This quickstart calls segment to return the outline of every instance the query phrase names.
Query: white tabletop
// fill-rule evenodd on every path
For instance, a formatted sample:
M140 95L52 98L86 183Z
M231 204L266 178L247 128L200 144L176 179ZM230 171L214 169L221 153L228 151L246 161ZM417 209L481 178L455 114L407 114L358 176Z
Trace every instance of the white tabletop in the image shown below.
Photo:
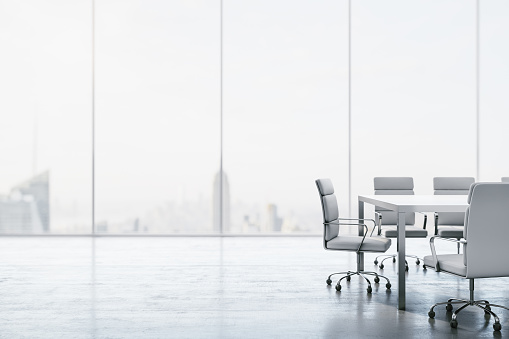
M464 212L468 206L466 195L359 195L359 201L364 202L395 211L404 212Z

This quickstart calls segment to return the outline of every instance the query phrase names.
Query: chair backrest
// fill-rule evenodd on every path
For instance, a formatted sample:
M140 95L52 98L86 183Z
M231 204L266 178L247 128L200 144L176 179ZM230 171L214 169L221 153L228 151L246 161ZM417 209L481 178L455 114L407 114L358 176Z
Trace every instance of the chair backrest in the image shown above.
M466 278L496 277L509 276L509 266L505 260L509 257L509 183L476 183L471 186L468 197L469 206L465 215L465 219L464 238L468 241L464 248L464 262L467 267L467 273Z
M434 195L468 195L471 186L476 180L472 177L434 177L433 180ZM448 225L463 226L465 215L463 212L438 212L438 225Z
M412 177L374 177L374 191L375 195L414 195L414 183ZM397 224L397 216L395 212L379 207L375 207L375 211L382 214L382 225L393 225ZM406 225L413 225L415 222L415 213L406 213L406 217L405 221Z
M339 217L339 213L337 201L336 197L334 193L334 188L331 179L316 179L315 182L319 192L322 207L323 219L325 227L324 228L324 237L325 241L328 241L335 237L339 235L339 225L325 225L325 223L331 222L337 220Z
M509 177L501 177L501 182L509 182Z

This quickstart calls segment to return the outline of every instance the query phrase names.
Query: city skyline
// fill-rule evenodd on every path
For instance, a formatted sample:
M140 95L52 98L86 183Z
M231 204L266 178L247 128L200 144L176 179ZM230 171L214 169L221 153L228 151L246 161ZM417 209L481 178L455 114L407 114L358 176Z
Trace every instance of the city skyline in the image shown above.
M212 182L212 199L184 200L179 202L171 201L154 206L141 215L129 217L119 222L107 220L98 221L95 226L97 233L139 233L143 234L192 233L219 233L219 172L215 173ZM50 219L51 212L50 205L50 180L49 171L45 171L20 184L13 186L8 195L0 196L0 233L16 233L35 234L65 231L51 226ZM238 200L232 205L230 200L230 186L227 174L223 172L223 197L226 202L223 206L223 220L226 224L223 228L223 233L247 234L252 233L272 233L306 231L306 228L298 227L302 222L293 215L280 216L277 204L270 202L259 204L247 204ZM208 213L211 217L211 229L199 218L193 217L192 210L207 210L207 204L210 208Z

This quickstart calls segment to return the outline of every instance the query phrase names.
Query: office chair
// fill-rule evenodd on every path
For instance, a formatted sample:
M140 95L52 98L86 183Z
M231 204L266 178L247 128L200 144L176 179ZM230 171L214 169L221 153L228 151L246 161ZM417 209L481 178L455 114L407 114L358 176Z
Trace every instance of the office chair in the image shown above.
M414 195L414 187L413 178L409 177L374 177L374 185L375 195ZM378 222L378 234L388 238L397 238L397 216L396 212L385 209L379 207L375 207L375 218ZM426 229L427 217L423 212L424 217L423 228L415 227L415 213L407 213L405 221L406 226L405 235L406 238L426 238L428 234ZM386 255L380 255L375 258L374 263L376 265L380 262L379 266L380 270L384 268L384 261L390 258L395 262L397 254ZM405 255L416 259L416 264L420 265L420 259L414 255ZM408 271L408 264L405 260L405 270ZM380 261L378 258L384 258Z
M446 238L452 238L459 239L463 238L463 229L465 213L463 212L434 212L435 226L435 230L434 235ZM435 177L433 179L434 195L468 195L471 184L476 180L472 177ZM458 253L460 253L460 242L457 246Z
M493 327L495 331L500 331L501 325L498 317L490 308L499 307L509 310L509 308L491 303L486 300L474 300L474 279L480 278L501 277L509 277L509 266L502 261L509 256L509 246L507 246L507 239L509 235L509 183L474 183L470 188L468 196L468 207L465 213L464 239L459 240L434 236L430 239L431 255L424 258L425 265L434 267L437 272L443 272L469 279L470 300L451 298L444 302L434 304L428 313L430 319L435 317L434 307L445 304L448 312L452 311L454 304L459 306L453 314L449 325L454 328L458 327L457 316L460 311L469 306L475 306L483 310L485 314L493 316L495 320ZM449 241L463 244L463 254L451 254L437 255L434 243L435 239Z
M388 278L375 272L364 271L359 269L360 259L359 254L365 252L384 252L391 246L391 240L389 239L377 236L368 235L368 228L365 222L370 220L375 227L375 221L368 219L355 219L339 218L339 213L337 201L331 179L317 179L315 182L319 192L322 207L324 231L323 236L323 245L326 250L345 251L353 251L357 253L357 262L358 266L356 271L350 271L333 273L329 275L326 281L327 285L331 285L332 282L331 277L334 275L343 275L338 281L336 285L336 290L341 291L341 280L350 281L352 275L357 275L365 279L368 284L367 292L371 294L372 290L371 283L367 276L375 276L374 282L379 283L381 277L387 281L386 288L389 289L392 287ZM364 236L341 235L339 226L354 226L357 231L360 226L364 229Z

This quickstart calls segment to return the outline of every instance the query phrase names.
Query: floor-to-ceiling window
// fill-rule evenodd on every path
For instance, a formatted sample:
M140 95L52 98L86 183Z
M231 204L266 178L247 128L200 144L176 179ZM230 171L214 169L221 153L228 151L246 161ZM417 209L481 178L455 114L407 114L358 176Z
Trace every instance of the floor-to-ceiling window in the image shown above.
M92 139L91 100L91 7L89 1L33 1L0 1L0 230L0 234L22 233L26 234L39 233L65 234L90 233L92 197L92 162L91 145Z
M356 206L357 194L373 194L373 176L412 176L414 180L416 194L433 194L432 178L436 176L476 176L476 1L412 1L392 0L388 1L354 1L352 8L352 189L352 206Z
M219 53L220 31L220 8L218 2L204 1L121 1L105 0L96 2L96 52L95 56L96 70L95 78L96 88L96 149L95 232L112 234L133 233L143 234L208 233L215 232L213 224L213 199L215 175L219 169L220 131L219 97L220 81Z
M348 181L348 101L348 11L347 2L321 1L224 1L224 86L223 90L224 110L224 171L228 184L225 196L230 207L225 217L225 232L235 233L310 232L317 233L321 231L321 208L314 180L326 176L333 178L337 186L342 212L346 212Z
M480 179L484 181L500 181L502 177L509 177L509 157L505 156L509 145L507 134L509 122L509 99L507 95L509 91L509 48L506 42L509 37L509 23L507 19L509 12L509 2L497 0L480 2L479 15L480 27L479 31L480 49L480 63L479 67L480 83L480 98L479 105L481 114L479 123L480 141Z

